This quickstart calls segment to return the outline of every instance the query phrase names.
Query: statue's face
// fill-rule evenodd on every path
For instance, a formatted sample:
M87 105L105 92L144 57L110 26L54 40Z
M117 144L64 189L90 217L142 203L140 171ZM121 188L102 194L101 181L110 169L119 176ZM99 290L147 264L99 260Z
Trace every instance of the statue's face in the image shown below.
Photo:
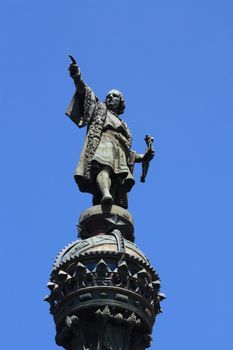
M121 97L122 95L120 91L116 90L111 90L107 95L105 101L105 103L108 109L118 114L121 101Z

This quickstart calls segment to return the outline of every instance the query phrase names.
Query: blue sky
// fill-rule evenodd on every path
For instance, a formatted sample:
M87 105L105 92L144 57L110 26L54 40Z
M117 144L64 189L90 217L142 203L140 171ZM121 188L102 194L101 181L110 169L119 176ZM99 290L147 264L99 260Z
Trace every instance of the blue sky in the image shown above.
M74 89L67 70L69 62L68 54L72 53L77 58L85 80L102 100L110 88L120 89L126 97L126 110L123 117L133 132L133 148L139 152L145 151L144 136L149 132L155 139L156 157L151 165L146 184L140 184L140 165L135 172L137 184L130 195L129 209L135 218L136 243L146 254L161 276L163 290L168 298L163 304L164 313L157 318L152 349L207 350L232 350L232 315L233 311L232 290L232 195L233 63L233 1L186 0L168 1L91 0L49 1L9 0L1 3L1 54L0 58L1 80L0 100L1 104L1 228L2 284L0 291L2 332L0 343L2 349L57 349L54 340L54 326L46 303L41 302L47 291L45 287L55 256L62 247L76 238L75 224L81 212L91 204L91 196L79 193L73 180L73 174L86 132L77 128L64 114Z

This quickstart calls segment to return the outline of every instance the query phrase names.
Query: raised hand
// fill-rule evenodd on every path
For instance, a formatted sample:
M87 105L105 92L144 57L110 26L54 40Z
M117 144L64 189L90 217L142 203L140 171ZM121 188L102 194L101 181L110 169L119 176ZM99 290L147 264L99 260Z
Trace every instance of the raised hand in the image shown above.
M71 63L69 66L68 70L69 70L71 78L72 77L74 77L77 73L80 77L81 76L81 72L79 67L78 66L76 60L72 57L74 56L69 55L70 58L72 62Z

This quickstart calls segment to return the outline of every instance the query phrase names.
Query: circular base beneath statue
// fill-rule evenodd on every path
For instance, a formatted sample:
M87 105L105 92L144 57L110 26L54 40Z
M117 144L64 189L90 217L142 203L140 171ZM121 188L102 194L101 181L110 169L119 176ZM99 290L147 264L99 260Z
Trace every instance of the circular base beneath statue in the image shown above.
M165 298L160 292L160 279L141 250L133 243L123 238L122 246L118 244L116 229L115 233L98 235L85 239L80 239L67 245L58 255L55 261L48 286L50 293L45 299L50 305L50 311L54 318L56 326L56 343L68 350L97 349L100 343L101 349L114 349L143 350L150 345L152 329L157 315L161 312L160 301ZM107 343L109 347L102 346Z
M119 206L113 205L108 210L104 210L103 206L97 205L86 209L81 215L79 219L79 224L77 225L79 233L79 237L83 239L102 234L108 234L115 230L119 230L124 238L133 242L134 240L134 225L133 218L129 211Z

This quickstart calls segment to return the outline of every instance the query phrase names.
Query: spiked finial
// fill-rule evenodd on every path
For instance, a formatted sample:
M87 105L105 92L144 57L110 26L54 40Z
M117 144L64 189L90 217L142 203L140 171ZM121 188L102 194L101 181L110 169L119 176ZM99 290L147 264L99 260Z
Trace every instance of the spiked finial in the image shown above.
M95 271L97 274L99 278L103 277L107 276L106 275L109 271L108 265L106 263L102 258L98 263L96 267Z
M58 273L58 277L60 281L62 281L66 280L66 279L68 275L68 273L62 270L61 269Z

